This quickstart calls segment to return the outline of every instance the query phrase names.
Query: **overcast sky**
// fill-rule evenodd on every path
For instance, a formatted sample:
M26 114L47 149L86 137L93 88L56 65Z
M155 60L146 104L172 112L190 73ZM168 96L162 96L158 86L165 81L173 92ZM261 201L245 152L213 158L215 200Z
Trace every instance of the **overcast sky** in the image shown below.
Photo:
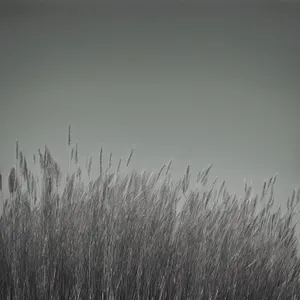
M294 187L300 187L300 58L300 42L299 38L300 18L300 7L274 6L257 7L166 5L139 6L122 4L122 6L82 7L21 6L1 9L0 30L0 102L0 169L6 176L13 162L15 141L19 140L20 146L31 162L33 153L46 144L65 171L67 167L67 155L66 148L68 124L72 124L74 141L78 140L83 167L85 163L84 157L94 154L95 170L99 167L98 150L103 146L106 161L111 150L116 163L121 156L127 156L133 144L137 150L132 165L138 169L158 170L162 164L174 159L173 173L176 178L183 173L187 163L191 162L191 169L194 174L211 163L215 164L210 177L219 176L220 180L226 179L230 191L242 193L244 177L252 180L255 189L260 193L263 180L278 172L276 195L278 202L284 203Z

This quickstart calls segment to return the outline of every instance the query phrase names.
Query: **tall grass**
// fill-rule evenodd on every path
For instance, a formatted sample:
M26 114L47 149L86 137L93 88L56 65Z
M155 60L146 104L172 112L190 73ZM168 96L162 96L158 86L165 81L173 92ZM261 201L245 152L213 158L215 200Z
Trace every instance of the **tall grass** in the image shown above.
M198 299L300 299L300 285L299 281L300 265L297 255L297 240L293 218L300 199L299 192L294 191L284 214L279 210L273 213L275 176L265 183L261 195L253 195L251 187L245 183L245 194L242 200L228 193L224 181L218 189L216 180L210 187L206 183L211 166L199 173L196 188L189 187L190 171L189 165L183 178L176 182L172 180L169 172L171 163L162 167L158 174L132 172L120 174L121 159L115 172L111 172L111 154L108 167L103 174L102 147L100 151L100 176L86 185L81 178L76 144L76 172L69 173L62 192L58 190L62 177L58 166L47 147L43 153L39 152L42 178L39 189L34 175L23 163L19 165L18 171L20 184L12 186L10 198L5 200L0 226L0 299ZM67 146L71 147L70 126ZM131 150L126 166L134 154ZM178 209L179 202L183 202L182 208ZM263 209L257 209L259 202Z

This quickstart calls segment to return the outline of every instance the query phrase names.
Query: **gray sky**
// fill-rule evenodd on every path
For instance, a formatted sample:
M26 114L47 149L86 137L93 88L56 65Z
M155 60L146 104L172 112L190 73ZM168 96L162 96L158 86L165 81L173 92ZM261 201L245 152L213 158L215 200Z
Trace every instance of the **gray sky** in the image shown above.
M31 162L33 154L46 143L59 163L66 169L67 165L66 147L68 124L73 123L73 141L78 140L81 157L95 154L94 167L98 169L98 153L100 146L104 146L105 161L112 150L114 159L127 155L133 144L137 151L132 165L138 169L158 170L162 164L173 158L173 175L179 177L190 160L193 174L209 164L215 164L210 176L226 180L231 191L241 193L244 178L252 179L255 190L260 192L263 181L278 172L276 195L278 202L284 203L293 189L300 186L300 133L299 129L300 103L300 42L299 38L300 18L300 8L284 6L248 6L243 9L232 6L191 6L183 5L137 6L133 5L73 8L44 6L13 7L1 10L0 27L0 80L1 84L0 133L0 169L6 175L13 163L16 139Z

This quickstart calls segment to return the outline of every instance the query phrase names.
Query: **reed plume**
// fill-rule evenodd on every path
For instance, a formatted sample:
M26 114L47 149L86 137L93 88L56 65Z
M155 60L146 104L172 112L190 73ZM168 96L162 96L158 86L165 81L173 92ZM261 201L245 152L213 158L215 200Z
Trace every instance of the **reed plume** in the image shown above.
M103 162L103 149L101 146L100 153L100 176L102 176L103 168L103 164L102 166Z
M127 168L131 160L133 155L133 151L135 150L131 149L131 151L126 164L126 166Z
M71 148L70 150L71 146L71 124L69 125L68 134L68 176L70 176L71 166L71 152L70 154Z
M10 171L9 177L8 179L8 183L9 191L11 195L16 191L17 185L16 175L16 171L14 167L12 167Z

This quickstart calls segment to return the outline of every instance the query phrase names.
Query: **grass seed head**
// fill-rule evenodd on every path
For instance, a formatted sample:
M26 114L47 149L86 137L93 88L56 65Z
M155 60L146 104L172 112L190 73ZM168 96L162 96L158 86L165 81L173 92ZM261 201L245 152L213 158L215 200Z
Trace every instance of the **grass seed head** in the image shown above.
M102 175L103 167L103 149L101 146L100 153L100 177Z
M16 174L15 169L16 168L12 167L9 175L8 182L9 191L11 194L15 191L16 187Z
M70 148L71 142L71 125L69 125L68 136L68 145Z
M18 160L19 156L19 144L17 140L16 142L16 160Z
M122 159L121 157L119 160L119 161L117 169L117 173L119 173L121 165Z
M109 168L110 170L112 163L112 153L110 153L109 162L108 170Z
M78 157L78 144L76 141L75 154L75 164L77 165L79 160Z
M132 158L133 154L133 149L131 149L131 151L127 161L126 167L128 167L129 164Z

